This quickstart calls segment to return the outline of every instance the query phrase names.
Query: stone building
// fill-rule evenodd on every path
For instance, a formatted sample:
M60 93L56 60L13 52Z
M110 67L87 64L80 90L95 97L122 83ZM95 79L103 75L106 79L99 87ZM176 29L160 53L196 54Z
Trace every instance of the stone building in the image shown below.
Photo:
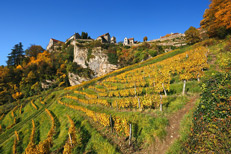
M116 43L116 37L112 36L114 37L111 37L111 43L114 44Z
M81 37L79 33L75 33L75 34L71 36L71 37L67 39L65 43L67 43L74 40L79 39L81 39Z
M75 34L71 36L71 37L66 40L65 44L68 44L66 43L73 45L75 45L76 42L82 42L80 43L90 42L94 40L92 39L89 37L90 38L86 38L84 39L80 37L82 36L78 33L75 33Z
M107 34L104 34L96 38L98 39L95 40L100 40L102 44L103 43L111 43L111 38L109 33L105 33Z
M129 39L126 37L125 37L123 45L125 45L129 46L135 44L134 38L129 38Z
M64 42L51 38L48 45L46 49L47 51L51 51L58 50L60 48L61 48L62 45L65 44Z

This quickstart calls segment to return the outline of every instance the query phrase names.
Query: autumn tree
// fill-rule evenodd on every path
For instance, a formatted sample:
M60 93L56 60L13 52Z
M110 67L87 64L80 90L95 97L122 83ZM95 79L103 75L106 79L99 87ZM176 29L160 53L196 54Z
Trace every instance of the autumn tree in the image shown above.
M10 85L12 85L12 83L10 82L13 76L9 76L12 75L10 68L2 66L0 66L0 105L2 105L13 100L12 96L11 95L11 94L13 90Z
M208 31L209 37L215 37L224 38L227 34L231 32L231 1L229 0L211 0L211 4L209 5L209 9L206 9L203 17L205 18L200 23L202 28Z
M143 39L143 42L145 42L149 39L148 38L146 35Z
M43 52L45 50L39 45L31 45L25 52L27 56L31 57L34 56L32 57L37 57L38 54Z
M194 44L200 41L201 40L199 31L194 27L192 25L186 32L185 30L185 34L186 42L189 44Z

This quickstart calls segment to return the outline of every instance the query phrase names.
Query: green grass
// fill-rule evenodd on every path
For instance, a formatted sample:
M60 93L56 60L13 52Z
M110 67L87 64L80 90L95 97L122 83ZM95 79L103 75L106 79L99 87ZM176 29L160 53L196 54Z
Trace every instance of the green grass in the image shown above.
M200 82L196 81L197 80L193 80L191 81L187 81L186 84L186 93L199 93L201 91L200 86ZM170 84L170 91L167 93L170 95L181 94L183 90L183 83L182 81L178 81L180 82Z
M28 144L30 140L30 138L32 127L32 122L25 124L20 131L22 134L22 138L19 139L23 141L20 143L22 143L21 147L22 149L22 153L24 151Z
M14 121L12 116L10 111L7 115L6 114L4 118L1 122L1 124L4 129L5 127L5 131L6 129L9 125L13 124Z
M89 89L86 89L82 92L85 92L89 94L97 94L94 90L87 88Z
M67 118L66 114L74 114L72 111L71 113L69 109L62 106L63 105L57 104L56 103L52 105L49 107L49 111L50 109L57 117L58 118L60 127L58 129L59 133L56 139L54 139L54 145L51 150L52 151L53 151L64 145L64 144L68 137L68 130L70 126L69 122Z
M41 104L41 103L40 99L36 99L38 100L34 101L34 103L38 108L38 109L43 107L45 105Z
M47 137L47 135L52 125L52 122L49 116L49 115L44 112L42 112L44 113L36 117L35 121L39 121L39 128L40 140L41 141L45 140ZM36 128L37 130L38 128L38 127Z
M76 129L80 128L84 144L81 152L88 151L94 151L98 153L116 153L116 148L113 146L96 131L82 116L84 114L78 111L62 106L64 105L57 104L53 104L49 109L56 115L60 122L60 131L58 136L54 141L54 145L51 150L53 151L60 147L64 146L66 139L67 141L68 135L68 130L70 125L68 120L66 116L67 114L72 116L71 117L76 121Z
M1 134L0 135L0 144L4 144L4 143L7 139L12 137L14 134L14 132L15 130L20 131L26 124L31 123L31 120L34 119L38 118L40 115L44 113L45 109L46 108L50 106L53 102L55 100L66 91L62 91L60 92L52 92L54 93L49 96L51 96L48 100L48 104L47 104L40 109L39 110L35 110L35 112L31 112L30 108L31 110L33 108L29 102L26 106L28 105L28 111L26 110L25 109L23 113L19 118L23 117L22 118L22 120L14 126L11 129L7 130ZM8 118L9 117L10 119L11 113L10 111L6 116L7 118L4 118L4 120L7 120ZM35 98L39 99L38 97ZM45 133L44 135L46 135ZM30 106L32 107L29 107Z
M9 139L4 143L4 145L0 147L0 153L8 154L12 154L12 152L14 140L15 137L13 137Z
M184 107L184 106L189 100L187 96L175 96L171 97L168 97L166 103L163 104L163 110L168 113L173 113L179 110Z
M22 108L22 112L21 117L20 115L21 121L22 121L26 119L30 116L35 112L36 112L36 111L33 106L32 106L30 102L29 102L24 106L26 107Z

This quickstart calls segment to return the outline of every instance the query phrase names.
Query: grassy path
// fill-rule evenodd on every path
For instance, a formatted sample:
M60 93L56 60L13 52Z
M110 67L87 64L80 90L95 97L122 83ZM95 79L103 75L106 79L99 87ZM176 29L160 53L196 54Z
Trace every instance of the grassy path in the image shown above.
M184 116L186 114L191 110L192 110L195 104L199 97L199 95L193 96L190 100L183 108L176 112L172 114L168 115L169 124L167 128L167 135L163 141L157 139L155 143L154 143L147 149L145 149L136 153L137 154L145 153L160 154L165 154L169 148L174 142L176 140L180 137L179 131L180 129L180 123Z

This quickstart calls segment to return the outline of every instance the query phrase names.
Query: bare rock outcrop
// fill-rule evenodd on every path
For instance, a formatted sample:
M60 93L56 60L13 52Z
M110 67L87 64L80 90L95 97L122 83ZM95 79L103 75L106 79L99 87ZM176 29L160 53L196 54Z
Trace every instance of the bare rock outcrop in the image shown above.
M77 62L76 63L84 68L88 68L92 70L94 73L94 77L98 77L106 74L117 69L117 66L109 63L107 53L106 55L105 50L100 47L96 47L91 49L89 49L86 47L79 47L75 44L77 43L73 43L74 47L74 58L73 62ZM89 79L84 78L72 73L69 73L69 81L71 85L76 85L81 83L81 82L89 80ZM89 54L89 50L91 50L90 52Z

